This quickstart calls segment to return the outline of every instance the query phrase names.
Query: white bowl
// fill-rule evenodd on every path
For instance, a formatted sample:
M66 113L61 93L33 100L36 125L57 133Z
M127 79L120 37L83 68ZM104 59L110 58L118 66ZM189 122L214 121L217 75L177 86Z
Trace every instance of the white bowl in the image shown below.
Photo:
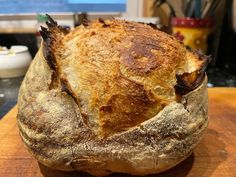
M28 50L28 47L20 45L15 45L10 48L10 50L6 50L0 51L0 78L6 78L19 77L25 75L26 72L32 60L32 58Z

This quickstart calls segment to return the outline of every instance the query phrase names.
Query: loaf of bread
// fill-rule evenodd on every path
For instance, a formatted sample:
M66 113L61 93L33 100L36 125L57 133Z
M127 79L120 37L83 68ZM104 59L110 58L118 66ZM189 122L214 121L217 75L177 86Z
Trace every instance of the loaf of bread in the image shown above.
M144 175L162 172L174 166L188 157L200 140L207 126L207 79L205 75L205 69L209 61L207 57L197 52L192 52L188 50L178 41L173 37L146 24L137 23L120 20L105 20L101 19L91 22L87 22L72 30L67 30L58 25L52 18L47 22L48 28L42 27L41 34L43 38L43 42L26 75L20 89L18 101L18 125L23 142L34 157L41 163L53 169L83 171L96 176L104 176L115 172L136 175Z

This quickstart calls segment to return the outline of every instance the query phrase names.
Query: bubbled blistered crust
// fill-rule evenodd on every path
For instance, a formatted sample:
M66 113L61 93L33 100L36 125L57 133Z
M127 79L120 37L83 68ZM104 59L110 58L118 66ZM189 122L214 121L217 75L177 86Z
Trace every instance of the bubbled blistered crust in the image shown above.
M32 154L42 163L52 168L63 170L81 170L97 175L104 175L116 172L144 175L163 171L175 165L187 157L199 141L207 125L207 101L206 78L202 81L206 60L200 55L187 51L184 46L167 34L153 29L147 25L115 20L100 20L78 27L71 31L63 31L54 23L49 24L49 30L43 29L44 44L38 52L21 86L18 102L19 107L18 122L22 139ZM176 85L182 92L176 93Z

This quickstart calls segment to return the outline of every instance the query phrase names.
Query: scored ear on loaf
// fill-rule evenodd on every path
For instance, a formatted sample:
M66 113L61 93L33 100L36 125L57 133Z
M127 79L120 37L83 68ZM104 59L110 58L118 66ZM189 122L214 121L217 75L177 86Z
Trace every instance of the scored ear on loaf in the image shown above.
M86 22L72 30L67 30L57 24L49 15L49 20L47 24L48 28L42 27L41 32L43 42L21 86L18 103L19 107L18 120L21 137L26 146L38 161L52 168L63 170L81 170L96 175L105 175L115 172L143 175L160 172L175 165L187 157L199 141L207 125L207 96L205 71L209 58L198 52L191 52L172 36L153 28L149 25L121 20L105 20L101 19L91 22ZM148 161L148 166L140 165Z

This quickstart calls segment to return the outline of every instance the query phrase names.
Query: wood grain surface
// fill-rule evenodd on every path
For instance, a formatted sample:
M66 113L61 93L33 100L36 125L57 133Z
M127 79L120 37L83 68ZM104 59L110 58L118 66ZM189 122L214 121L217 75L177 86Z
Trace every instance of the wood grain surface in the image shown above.
M202 140L196 148L193 154L187 159L175 167L163 173L155 175L149 175L149 177L172 177L170 176L179 177L236 177L236 88L209 88L209 120L210 118L208 129ZM74 176L83 177L90 177L90 175L77 172L62 172L50 169L40 164L38 164L36 160L32 158L22 143L19 135L16 121L17 107L14 107L0 122L0 177L76 177ZM113 177L131 177L132 176L120 174L114 174Z

